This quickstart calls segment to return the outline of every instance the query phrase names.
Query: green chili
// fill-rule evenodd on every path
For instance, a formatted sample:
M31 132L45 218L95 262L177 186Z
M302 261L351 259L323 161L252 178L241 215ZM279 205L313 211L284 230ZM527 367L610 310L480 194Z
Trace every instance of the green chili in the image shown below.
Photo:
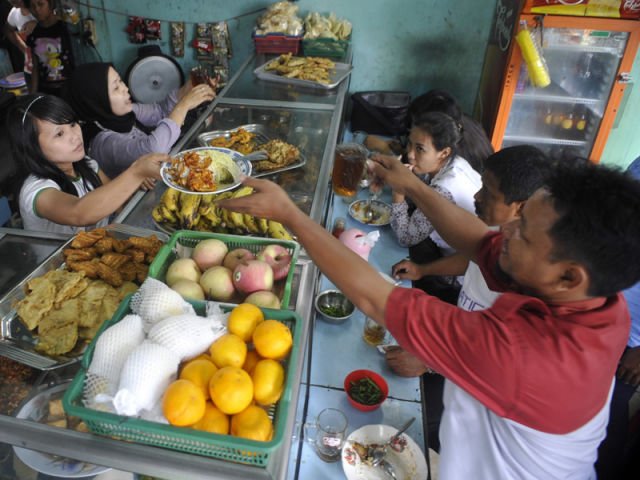
M344 307L340 305L336 306L328 305L323 305L319 307L323 313L329 316L336 317L343 317L347 315L347 311Z
M382 392L378 385L369 377L365 377L359 380L350 382L349 395L356 401L364 405L373 405L379 403L382 396Z

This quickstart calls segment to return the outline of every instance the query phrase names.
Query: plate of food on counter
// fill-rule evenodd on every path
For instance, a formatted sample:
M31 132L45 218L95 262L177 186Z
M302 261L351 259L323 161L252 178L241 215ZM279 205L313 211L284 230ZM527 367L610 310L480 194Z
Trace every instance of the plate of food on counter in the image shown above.
M369 204L369 200L365 199L366 200L357 200L351 203L348 211L350 216L362 224L373 226L384 226L389 224L391 220L391 214L392 210L390 205L384 202L377 200L372 200ZM366 210L370 208L373 215L367 218L365 215Z
M87 426L79 418L67 416L63 410L62 398L70 382L68 381L54 386L43 386L19 409L16 418L42 423L53 427L64 428L82 432L88 432ZM69 478L80 478L94 476L111 470L111 468L92 464L68 458L14 446L15 455L25 464L34 470L51 476Z
M298 147L279 139L274 139L269 136L265 127L259 124L249 124L230 130L220 130L204 133L198 136L200 144L206 147L226 148L237 151L244 155L250 154L259 151L265 151L267 158L254 160L251 162L252 166L251 176L256 177L271 175L301 167L306 164L306 159Z
M387 464L383 466L372 466L373 458L369 455L373 447L385 444L398 430L391 426L380 424L362 426L350 434L345 442L342 451L342 464L345 475L348 480L359 480L363 479L376 480L385 480L392 478L385 468L392 470L398 479L413 480L421 480L427 478L428 470L424 454L415 441L405 434L400 435L388 448L384 460Z
M329 58L319 57L300 57L287 53L267 62L253 71L259 79L327 90L335 88L351 73L352 66L345 63L335 62Z
M80 233L63 245L44 262L0 300L0 319L2 323L2 337L0 341L0 354L30 366L43 370L53 369L78 361L90 341L95 335L104 321L110 319L124 297L136 291L141 283L146 279L150 263L168 238L166 234L122 225L112 225Z
M237 151L226 148L209 146L194 148L180 152L172 157L171 161L164 164L161 169L161 176L165 184L169 187L185 193L196 194L204 194L219 193L235 189L241 184L241 175L250 176L252 171L252 163L244 159L244 155Z

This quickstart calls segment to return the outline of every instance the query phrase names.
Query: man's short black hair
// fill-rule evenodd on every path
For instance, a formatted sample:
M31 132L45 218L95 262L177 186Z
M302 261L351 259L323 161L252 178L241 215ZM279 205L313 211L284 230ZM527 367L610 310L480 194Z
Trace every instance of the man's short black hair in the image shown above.
M640 182L618 170L593 164L567 165L560 164L547 181L547 187L555 210L559 217L549 232L554 244L553 257L558 260L568 259L576 261L587 269L590 279L589 296L609 296L629 287L640 280L640 222L638 218L640 210Z
M553 167L551 159L538 148L527 145L505 147L489 156L484 163L485 170L490 171L497 179L500 191L504 195L506 204L525 201L538 189L542 187L552 171Z

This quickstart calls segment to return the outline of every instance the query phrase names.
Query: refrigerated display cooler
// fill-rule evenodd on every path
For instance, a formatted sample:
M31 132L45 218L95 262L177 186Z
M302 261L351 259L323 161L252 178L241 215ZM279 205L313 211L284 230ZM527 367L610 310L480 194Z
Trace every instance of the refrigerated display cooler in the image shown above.
M534 0L526 2L520 14L514 15L515 4L508 10L506 1L499 1L493 32L498 40L488 47L476 110L496 150L513 145L530 144L554 155L577 155L599 161L622 100L640 40L640 22L633 19L540 14L526 13L540 11ZM551 82L547 87L538 87L531 80L529 66L523 59L523 52L514 37L522 29L528 29L540 47L539 53L546 63Z

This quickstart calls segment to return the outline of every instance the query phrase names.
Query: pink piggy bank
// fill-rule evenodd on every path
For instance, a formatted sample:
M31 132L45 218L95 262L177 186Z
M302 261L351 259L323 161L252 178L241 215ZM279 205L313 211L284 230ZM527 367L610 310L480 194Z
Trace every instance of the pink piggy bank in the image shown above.
M367 260L373 245L368 239L366 234L362 231L355 228L345 230L339 237L339 240L346 246L364 259Z

